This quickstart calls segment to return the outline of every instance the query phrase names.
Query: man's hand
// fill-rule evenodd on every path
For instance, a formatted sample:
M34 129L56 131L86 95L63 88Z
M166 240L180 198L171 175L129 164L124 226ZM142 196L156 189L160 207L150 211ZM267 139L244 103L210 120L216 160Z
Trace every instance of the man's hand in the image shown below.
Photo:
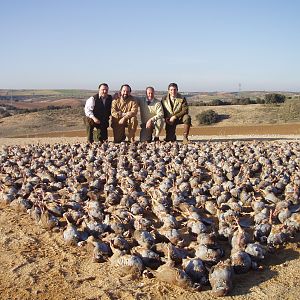
M176 118L177 117L173 116L169 118L167 118L165 119L166 123L170 125L173 125L176 119Z
M92 117L92 121L93 120L95 124L100 124L100 120L95 117Z
M172 124L175 122L176 118L175 116L172 116L169 121L170 121L171 125Z
M153 121L150 119L149 119L146 124L146 128L148 129L152 129L153 127Z
M126 118L124 117L119 120L119 124L124 125L126 121Z

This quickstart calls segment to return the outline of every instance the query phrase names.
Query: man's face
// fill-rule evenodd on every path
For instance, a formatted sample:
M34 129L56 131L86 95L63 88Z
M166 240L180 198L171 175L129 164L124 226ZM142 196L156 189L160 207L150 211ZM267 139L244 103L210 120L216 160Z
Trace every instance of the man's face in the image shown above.
M171 97L176 97L177 95L177 89L175 87L171 86L168 91Z
M146 91L146 95L147 99L151 101L152 100L154 99L154 90L152 88L148 88Z
M99 96L105 98L107 96L108 92L108 87L104 86L106 85L101 85L99 89Z
M124 86L123 88L122 86L121 92L121 96L123 99L127 99L130 95L130 88L126 86Z

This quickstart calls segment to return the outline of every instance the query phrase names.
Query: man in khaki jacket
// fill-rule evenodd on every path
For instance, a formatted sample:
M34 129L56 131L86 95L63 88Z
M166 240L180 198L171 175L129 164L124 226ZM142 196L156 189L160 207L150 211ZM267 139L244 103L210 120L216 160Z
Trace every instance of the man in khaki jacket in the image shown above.
M179 124L184 124L183 143L188 143L188 137L191 124L191 118L188 114L188 105L186 99L178 93L178 87L176 83L170 83L168 87L168 94L162 98L162 105L164 110L164 114L166 125L165 130L166 128L166 141L176 141L176 126Z
M134 142L138 123L137 119L138 105L134 98L131 95L131 88L127 83L121 86L119 97L112 101L111 113L112 119L112 125L114 138L114 142L119 143L126 140L125 127L128 131L127 136L129 142Z
M154 88L150 86L146 88L146 98L138 98L138 103L140 108L141 122L140 141L145 142L143 141L148 141L148 142L152 141L153 130L154 132L154 141L159 141L159 135L163 128L164 124L164 114L162 106L161 101L155 98L155 93Z

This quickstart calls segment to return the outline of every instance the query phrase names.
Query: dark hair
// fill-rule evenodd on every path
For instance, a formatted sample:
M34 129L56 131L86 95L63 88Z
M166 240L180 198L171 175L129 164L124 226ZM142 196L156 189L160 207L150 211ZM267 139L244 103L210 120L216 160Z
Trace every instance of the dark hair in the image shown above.
M123 84L120 89L120 91L121 91L123 87L128 87L131 93L131 87L127 84Z
M176 88L177 92L178 90L178 85L175 83L170 83L168 86L168 91L170 87L172 87Z
M155 91L154 87L150 86L146 87L145 91L147 91L147 89L153 89L151 90Z
M106 87L106 88L110 88L108 86L108 84L104 83L100 83L102 84L99 84L98 88L99 90L102 85Z

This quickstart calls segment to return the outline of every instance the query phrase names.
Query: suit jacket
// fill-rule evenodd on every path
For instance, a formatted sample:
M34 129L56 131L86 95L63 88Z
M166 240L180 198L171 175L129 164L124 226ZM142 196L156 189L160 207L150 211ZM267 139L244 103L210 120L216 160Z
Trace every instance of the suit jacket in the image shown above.
M108 95L105 101L105 106L102 101L99 97L99 94L95 94L95 95L89 98L86 103L85 108L85 114L89 119L93 116L100 120L101 124L102 125L108 127L109 125L109 120L111 113L112 100L112 96Z
M188 105L185 97L182 96L178 93L176 98L173 101L173 107L172 107L170 98L169 94L163 97L162 100L162 104L164 112L164 117L167 118L174 116L178 119L179 119L185 115L186 114L188 114Z
M160 119L164 119L164 114L162 106L161 101L155 98L152 101L148 106L147 101L147 100L144 96L143 98L137 98L137 103L139 104L140 110L141 124L146 124L149 119L150 119L154 122L155 122Z
M98 94L94 96L95 100L94 114L100 121L103 125L109 126L109 120L111 113L112 99L111 95L108 95L105 101L105 106L103 103L101 99L99 99L99 95Z
M134 117L136 118L138 111L138 105L134 98L131 96L130 96L125 100L124 100L120 97L112 101L111 116L112 114L112 125L117 124L121 118L118 114L120 112L125 113L129 113L130 117L130 118Z

